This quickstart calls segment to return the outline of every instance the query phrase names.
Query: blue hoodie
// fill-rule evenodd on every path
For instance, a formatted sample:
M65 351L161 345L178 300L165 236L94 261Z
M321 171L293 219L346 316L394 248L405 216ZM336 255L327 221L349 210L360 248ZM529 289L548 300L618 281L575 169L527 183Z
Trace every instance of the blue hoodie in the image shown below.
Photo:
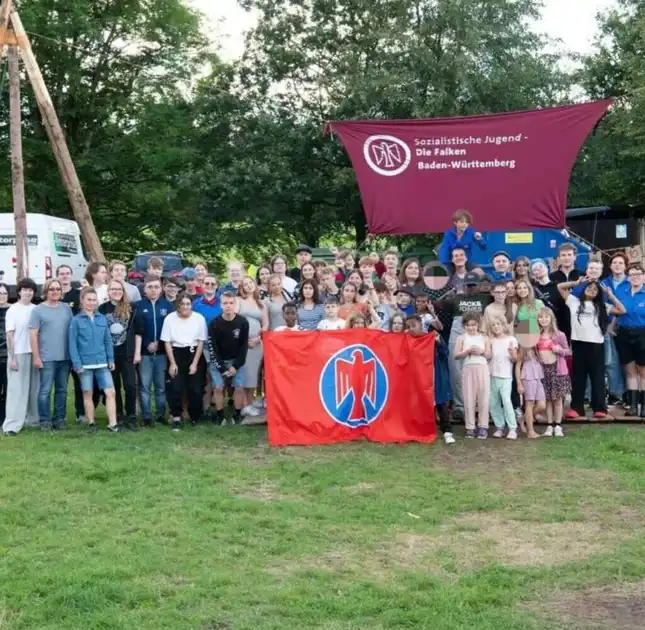
M135 331L135 335L142 337L142 355L150 355L146 347L153 342L159 342L164 320L166 316L175 310L174 305L164 297L160 297L153 305L149 298L144 298L140 301L136 303L136 311L134 323ZM163 344L161 344L156 353L164 353Z
M493 269L488 274L491 278L493 282L498 282L502 280L513 280L513 276L512 272L508 272L502 273L498 272Z
M79 370L84 366L96 366L114 363L114 350L112 338L106 317L97 311L92 319L85 311L82 311L70 321L68 342L70 358L74 370Z
M465 249L466 255L470 260L473 244L475 244L483 250L485 250L487 245L484 239L477 241L475 238L476 230L472 227L467 228L460 238L458 238L456 228L453 227L444 233L444 236L438 250L438 256L441 263L445 265L451 264L452 251L457 248Z

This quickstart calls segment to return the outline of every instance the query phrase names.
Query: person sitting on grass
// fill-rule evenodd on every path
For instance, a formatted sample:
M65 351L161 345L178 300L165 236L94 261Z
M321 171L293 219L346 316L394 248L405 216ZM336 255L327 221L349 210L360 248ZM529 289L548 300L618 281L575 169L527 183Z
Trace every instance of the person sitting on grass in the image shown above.
M85 287L81 293L81 312L71 320L69 332L69 353L73 368L79 376L83 394L85 415L90 432L96 432L95 407L93 397L95 379L99 389L104 391L110 432L116 433L120 431L117 423L116 394L111 372L115 369L114 347L107 318L98 311L98 300L97 291L92 287Z
M452 251L457 248L463 249L467 257L471 258L473 246L475 243L480 249L485 250L487 246L480 232L476 231L472 226L472 215L467 210L457 210L452 217L453 227L444 233L443 239L438 249L438 257L441 263L449 266L452 262Z

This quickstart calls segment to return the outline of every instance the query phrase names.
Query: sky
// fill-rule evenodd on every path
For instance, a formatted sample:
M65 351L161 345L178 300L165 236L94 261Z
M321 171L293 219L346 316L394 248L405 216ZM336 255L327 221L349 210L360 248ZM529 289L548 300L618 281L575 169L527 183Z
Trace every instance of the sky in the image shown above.
M552 37L562 39L565 48L572 52L586 53L593 49L592 41L597 29L595 17L597 13L615 4L615 0L543 0L544 5L543 16L539 25L540 29ZM188 0L192 5L200 9L211 21L219 43L223 43L221 54L227 60L233 59L242 55L244 44L243 33L255 24L253 17L240 8L236 0Z

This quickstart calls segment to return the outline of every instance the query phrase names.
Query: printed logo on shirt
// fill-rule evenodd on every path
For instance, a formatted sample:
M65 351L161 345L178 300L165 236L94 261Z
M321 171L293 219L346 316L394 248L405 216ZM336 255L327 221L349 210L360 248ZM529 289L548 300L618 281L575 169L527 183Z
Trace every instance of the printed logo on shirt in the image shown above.
M160 312L161 316L165 317L168 313L167 309L160 309Z
M322 404L327 413L336 422L351 429L369 425L377 419L385 407L389 393L389 385L387 373L381 361L374 351L365 345L357 344L342 349L334 354L322 369L319 382L319 393Z
M234 338L237 339L239 338L240 334L240 329L234 329L232 332Z

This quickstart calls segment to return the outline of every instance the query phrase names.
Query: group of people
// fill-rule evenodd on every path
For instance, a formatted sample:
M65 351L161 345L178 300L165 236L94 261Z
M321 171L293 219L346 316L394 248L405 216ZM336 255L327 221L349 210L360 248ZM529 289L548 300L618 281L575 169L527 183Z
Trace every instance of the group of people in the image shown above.
M607 404L624 404L628 415L645 417L645 276L640 264L630 264L622 252L611 257L609 274L604 278L602 262L593 260L584 271L577 269L575 246L564 243L558 253L558 270L550 274L545 260L515 259L502 251L493 253L488 275L468 263L473 247L487 248L482 235L474 230L469 212L459 210L439 249L440 261L422 266L414 257L401 262L396 250L356 258L351 250L336 251L333 263L312 259L312 248L301 244L294 253L298 264L289 270L285 256L277 255L248 276L241 262L229 262L226 282L221 284L202 262L184 270L181 277L164 276L162 259L150 257L144 282L138 286L127 282L124 262L90 263L80 289L72 286L72 270L63 264L44 285L41 303L35 304L37 286L28 278L18 283L18 302L9 306L7 286L0 285L0 379L0 418L4 435L16 436L24 426L37 425L44 431L65 429L68 379L73 378L77 421L96 431L96 406L105 403L109 431L138 430L137 412L144 427L166 422L177 432L186 414L190 422L236 423L263 413L263 333L267 331L333 331L348 328L370 328L393 334L435 335L435 401L440 428L446 443L455 443L451 420L464 420L467 438L487 438L491 417L495 427L493 437L518 438L518 428L535 438L535 416L545 413L547 425L544 435L562 437L565 400L571 394L570 417L584 415L587 399L596 418L607 417Z

